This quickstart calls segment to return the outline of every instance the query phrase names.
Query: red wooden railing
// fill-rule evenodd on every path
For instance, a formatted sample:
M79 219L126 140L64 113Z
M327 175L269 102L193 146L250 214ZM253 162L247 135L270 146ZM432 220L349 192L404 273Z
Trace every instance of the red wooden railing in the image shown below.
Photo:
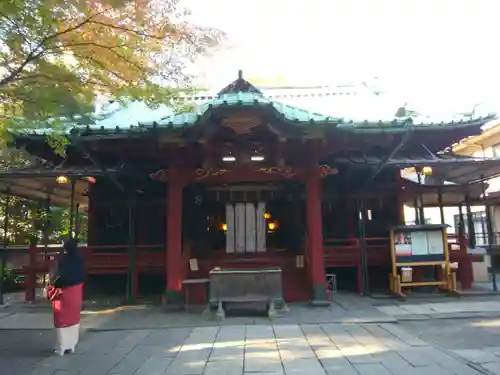
M347 238L345 239L325 239L324 242L325 266L330 267L355 267L361 263L361 244L359 238ZM384 266L390 264L390 252L389 237L369 237L365 239L367 259L368 266Z
M365 239L366 245L367 261L367 265L376 267L379 266L388 266L391 264L390 241L388 237L369 237Z
M213 251L208 259L198 259L199 271L189 271L190 250L185 247L182 258L183 276L188 277L206 277L213 267L234 268L268 267L272 266L281 267L284 271L284 277L295 280L307 280L307 274L306 270L297 268L295 256L286 252L271 249L262 253L240 254L227 254L225 250ZM26 299L33 300L38 275L48 274L62 248L60 245L39 246L31 245L29 246L13 246L10 252L17 254L12 259L17 272L25 275ZM87 274L91 275L108 274L125 274L129 272L131 262L128 251L128 245L107 245L105 246L81 246L84 257ZM358 288L361 292L361 257L360 240L356 238L335 239L327 237L324 241L324 251L325 267L352 267L357 269ZM166 268L166 251L164 245L136 245L135 250L135 258L133 262L136 275L136 284L139 273L164 273ZM464 289L470 288L472 284L472 258L467 252L467 241L466 236L448 235L450 261L459 263L458 278L461 282ZM390 266L390 250L389 237L372 237L365 240L367 259L367 266ZM133 288L137 291L137 284Z
M357 272L357 288L359 293L363 292L362 281L362 268L361 243L358 238L335 239L329 238L324 240L324 245L325 267L349 267L356 268ZM370 237L365 239L366 254L367 266L386 266L390 265L390 253L389 238L385 237Z
M128 273L131 262L127 245L109 245L105 246L82 246L81 248L84 255L85 263L88 274L119 274ZM165 268L166 254L164 245L135 245L135 253L134 266L138 272L147 273L163 272ZM119 252L116 250L123 250Z
M360 244L358 238L337 239L329 238L324 240L324 245L325 267L356 267L361 261Z
M62 249L62 245L30 245L28 246L11 246L7 247L8 260L14 272L24 276L25 300L32 301L35 297L35 290L38 276L44 275L49 273ZM131 262L128 250L128 245L111 245L109 246L81 246L87 274L91 275L102 274L128 274ZM137 274L142 273L157 273L164 272L166 259L164 245L136 245L135 250L134 268Z

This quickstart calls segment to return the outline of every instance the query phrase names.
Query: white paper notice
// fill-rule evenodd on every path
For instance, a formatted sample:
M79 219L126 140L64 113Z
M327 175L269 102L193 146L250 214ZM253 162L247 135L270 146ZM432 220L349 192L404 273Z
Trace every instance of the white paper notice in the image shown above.
M262 252L266 251L266 245L267 225L265 217L265 202L259 202L257 208L256 216L257 234L257 251Z
M246 208L246 215L245 219L246 229L245 243L246 247L246 252L256 252L256 214L255 205L252 203L246 203L245 210Z
M234 253L235 249L235 219L234 206L228 202L226 205L226 223L227 227L226 236L226 253Z
M429 254L444 254L443 243L443 235L441 231L429 231L427 233L429 252Z
M423 255L427 255L429 254L427 242L427 232L421 231L411 232L412 251L412 255L415 256Z
M245 223L245 203L236 203L235 208L235 247L236 253L244 253L246 248Z

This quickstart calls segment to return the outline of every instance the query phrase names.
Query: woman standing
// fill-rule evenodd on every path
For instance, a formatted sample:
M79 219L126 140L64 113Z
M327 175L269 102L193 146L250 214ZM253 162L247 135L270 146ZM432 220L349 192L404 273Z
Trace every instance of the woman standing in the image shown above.
M65 252L59 257L55 275L55 280L47 294L52 303L52 307L54 316L54 323L56 330L56 341L55 354L62 355L74 352L76 346L79 338L80 315L83 297L83 286L85 275L83 258L74 240L70 240L64 244Z

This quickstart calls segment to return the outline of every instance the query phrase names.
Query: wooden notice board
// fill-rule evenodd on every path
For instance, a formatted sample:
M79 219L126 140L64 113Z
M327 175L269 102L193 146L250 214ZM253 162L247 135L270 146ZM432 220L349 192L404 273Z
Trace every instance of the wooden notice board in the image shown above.
M423 225L399 226L391 228L391 245L395 260L397 264L420 262L445 262L447 259L447 240L446 231L447 225L436 224L434 225Z
M390 239L392 266L392 271L390 277L390 288L393 293L398 295L403 296L402 287L434 286L440 286L450 291L456 291L456 285L455 276L451 271L449 260L447 233L448 225L436 224L426 225L394 226L390 231ZM415 267L422 267L424 266L436 266L442 269L442 279L433 281L413 281L410 275L410 280L403 280L402 274L405 269L411 273Z

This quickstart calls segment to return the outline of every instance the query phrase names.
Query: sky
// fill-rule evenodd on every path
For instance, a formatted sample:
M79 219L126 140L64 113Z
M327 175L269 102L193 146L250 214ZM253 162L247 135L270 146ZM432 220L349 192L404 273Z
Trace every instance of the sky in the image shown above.
M223 0L184 0L183 4L192 9L194 22L219 28L228 34L228 40L210 57L200 61L197 68L213 88L218 88L235 79L238 69L242 69L245 76L264 78L284 77L289 84L310 84L333 85L377 79L389 95L428 108L439 107L452 111L469 110L474 103L483 102L500 112L500 71L498 67L500 0L257 0L245 1Z

